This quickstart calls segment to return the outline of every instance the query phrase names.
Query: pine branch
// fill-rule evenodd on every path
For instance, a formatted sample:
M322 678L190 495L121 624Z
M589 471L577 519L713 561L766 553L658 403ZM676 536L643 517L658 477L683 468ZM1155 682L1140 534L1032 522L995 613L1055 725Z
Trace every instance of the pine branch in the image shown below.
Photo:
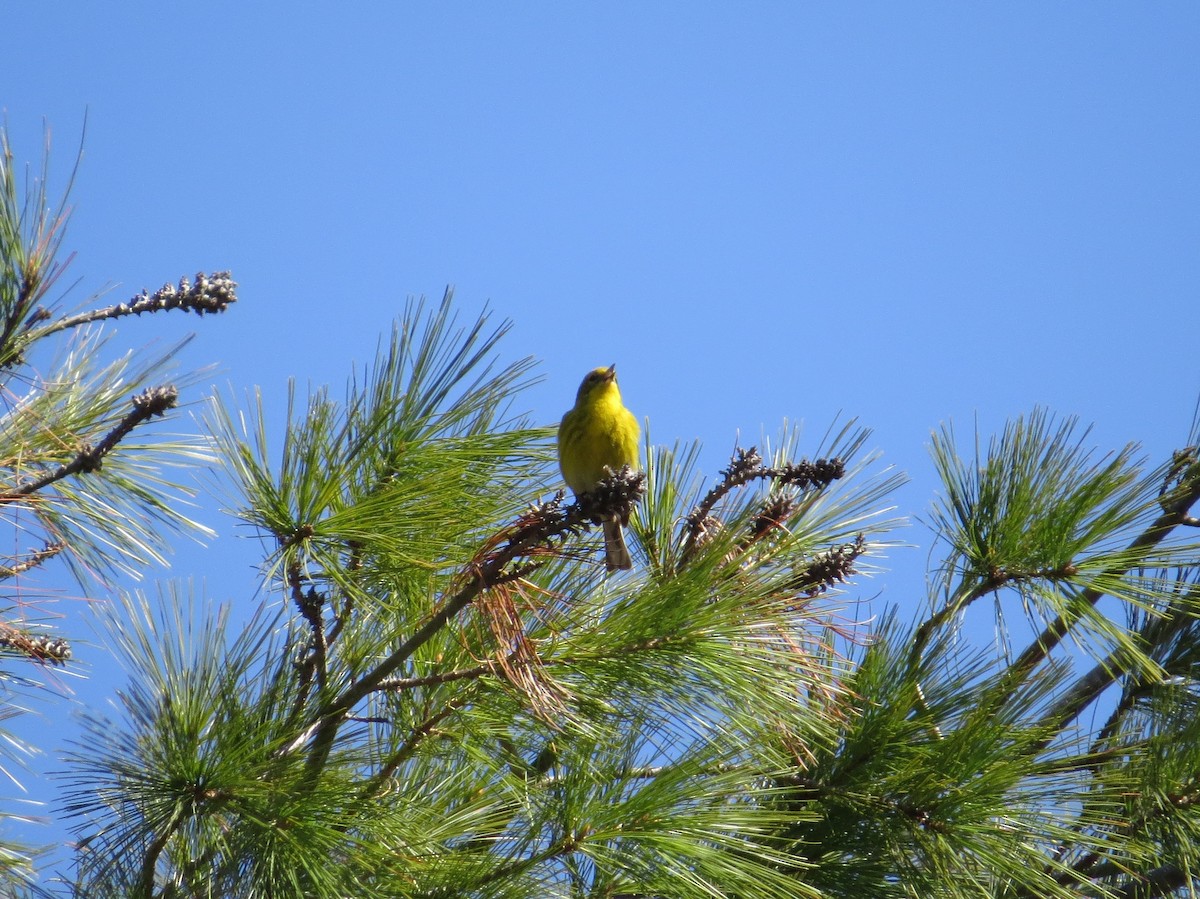
M363 788L361 798L366 801L378 794L394 772L415 750L418 743L432 732L435 726L468 703L469 697L467 691L478 685L480 680L495 673L496 665L482 664L473 667L421 677L405 678L385 678L378 686L378 690L401 691L415 688L433 686L460 680L472 681L440 710L415 727L402 746L395 751ZM613 647L607 651L568 655L551 659L510 658L509 662L515 666L531 667L535 664L540 667L571 665L584 661L594 662L662 648L674 642L669 638L656 638Z
M1153 813L1141 815L1121 827L1121 832L1127 835L1140 833L1153 821L1160 820L1176 809L1195 807L1200 798L1194 789L1184 794L1167 794L1163 797L1168 801L1164 806L1157 807ZM1101 856L1096 850L1088 853L1072 866L1072 871L1096 882L1119 875L1126 875L1130 873L1127 866L1107 861L1101 862ZM1136 879L1132 886L1139 886L1143 890L1156 878L1152 875L1133 875ZM1067 883L1074 879L1065 871L1054 878L1061 883ZM1160 895L1164 893L1147 891L1135 893L1138 897ZM1171 865L1165 865L1155 870L1162 872L1178 869ZM1189 881L1185 878L1173 888ZM1169 881L1163 880L1163 885Z
M172 816L160 834L156 835L147 848L140 869L140 875L135 896L150 899L154 896L154 882L158 859L165 850L171 838L187 819L180 808Z
M1106 689L1129 672L1124 653L1112 652L1075 681L1060 697L1044 717L1045 723L1056 722L1060 728L1077 719ZM1170 639L1171 635L1188 624L1189 615L1181 609L1173 608L1167 613L1171 616L1165 629L1163 620L1151 620L1137 634L1152 648ZM1144 684L1131 684L1125 695L1121 698L1098 738L1102 741L1124 712L1128 711ZM1200 599L1200 591L1193 589L1189 600L1193 603Z
M418 677L389 677L380 682L378 689L398 692L423 687L434 686L458 680L469 680L483 677L496 671L494 664L481 664L475 666ZM538 659L537 664L546 667L578 664L582 662L595 662L625 657L635 653L659 649L673 644L672 638L659 637L628 644L615 645L608 651L570 654L559 657ZM508 660L513 665L528 666L533 664L532 660L514 658Z
M490 884L535 868L551 860L576 852L585 840L587 833L565 835L551 843L539 852L517 857L496 866L479 877L473 878L470 884L457 884L451 887L438 888L426 894L427 899L457 899L465 894L469 895L488 894L481 889Z
M56 332L94 322L134 315L179 309L199 315L220 313L237 300L236 285L228 271L210 274L197 273L193 282L184 277L176 285L166 284L152 294L143 291L128 302L60 318L31 334L30 339L40 338ZM30 325L39 320L36 313Z
M644 491L645 473L632 471L627 467L608 477L591 493L582 494L566 510L561 507L565 495L561 490L549 501L533 508L515 523L499 532L458 575L455 589L412 635L374 669L318 710L308 766L310 780L315 782L331 750L338 728L352 708L382 685L400 666L484 591L525 576L541 564L537 557L555 554L557 544L568 536L585 532L592 525L628 511ZM531 557L531 561L514 565L518 559Z
M95 472L101 468L103 458L137 427L152 418L163 415L177 404L178 392L173 385L148 389L132 398L132 408L97 445L84 445L72 460L41 476L27 481L8 493L0 494L0 504L12 502L35 493L58 481L75 474Z
M69 266L74 254L60 262L58 258L70 213L66 204L76 175L73 171L55 211L47 192L49 155L44 160L42 177L35 177L26 187L23 198L19 196L12 153L6 129L0 127L0 308L0 368L9 369L21 363L23 351L30 341L23 333L31 324L46 320L48 314L35 307Z
M323 690L326 682L328 646L325 630L323 614L324 598L314 587L304 590L304 581L299 563L294 563L289 566L287 576L293 600L301 615L310 626L311 634L308 645L309 651L302 663L306 669L301 675L302 686L306 686L314 672L318 688ZM306 690L302 690L299 701L301 701Z
M72 652L69 642L63 638L37 633L32 633L14 628L6 624L0 623L0 650L12 650L32 660L54 664L64 664L72 658Z
M468 698L464 695L458 695L449 701L441 710L432 714L414 728L405 741L381 766L379 771L365 784L361 792L362 799L366 801L376 796L391 776L412 754L423 739L431 734L440 723L466 704Z
M47 543L41 550L34 551L25 559L15 563L11 566L0 566L0 580L11 578L38 567L67 548L67 544L63 542Z
M1119 578L1135 567L1135 562L1144 551L1161 543L1173 530L1184 522L1190 509L1200 498L1200 461L1193 461L1177 485L1162 501L1163 513L1130 543L1124 555L1130 562L1105 571L1105 580ZM1052 708L1044 718L1044 722L1058 722L1059 727L1072 720L1110 684L1129 670L1129 664L1115 652L1075 683ZM1076 619L1058 616L1011 666L1007 680L1011 687L1020 681L1045 658L1069 631ZM1088 588L1079 598L1089 605L1094 605L1106 594L1095 588Z
M341 608L335 607L333 624L328 633L327 644L335 642L345 626L352 618L355 606L353 593L343 590ZM347 572L353 573L361 571L363 567L363 547L361 541L351 539L347 546L349 556L346 567Z
M758 479L772 479L780 486L795 486L801 489L826 487L835 480L842 478L845 473L845 462L838 458L799 462L777 467L765 466L756 446L748 450L736 449L729 466L721 472L722 478L701 500L684 521L685 528L684 543L681 558L685 560L690 558L721 523L712 515L712 511L723 498L735 489ZM766 519L756 522L757 526L766 527ZM765 510L759 519L770 515L770 510Z
M458 669L420 677L389 677L382 680L377 687L381 690L394 691L403 691L423 687L435 686L458 680L471 680L485 676L494 670L493 666L488 664L481 664L468 668Z
M1135 879L1115 895L1120 899L1152 899L1170 894L1185 886L1191 881L1191 877L1175 865L1164 865L1143 874L1134 875Z
M1077 567L1069 563L1061 567L1030 569L993 568L985 579L975 584L965 585L958 591L939 609L922 622L915 634L910 655L914 661L920 657L933 633L959 614L976 601L1004 587L1025 581L1044 581L1063 580L1079 574Z

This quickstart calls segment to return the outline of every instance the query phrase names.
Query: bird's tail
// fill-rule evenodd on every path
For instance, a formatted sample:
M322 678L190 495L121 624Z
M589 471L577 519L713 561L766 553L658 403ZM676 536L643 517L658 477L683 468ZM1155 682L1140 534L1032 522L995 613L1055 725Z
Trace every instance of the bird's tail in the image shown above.
M618 519L603 521L603 532L607 571L632 569L632 559L625 541L621 523Z

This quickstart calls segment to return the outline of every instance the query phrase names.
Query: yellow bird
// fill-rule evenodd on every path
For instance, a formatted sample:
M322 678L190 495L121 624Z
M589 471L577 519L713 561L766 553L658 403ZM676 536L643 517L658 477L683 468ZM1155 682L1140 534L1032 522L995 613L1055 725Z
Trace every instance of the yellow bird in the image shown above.
M609 471L616 472L626 465L636 469L638 465L640 430L636 418L623 404L617 384L615 365L608 368L597 368L587 374L578 390L575 406L564 415L558 431L558 451L560 467L565 481L577 496L594 489ZM603 522L607 570L631 569L632 561L621 529L629 521L618 516Z

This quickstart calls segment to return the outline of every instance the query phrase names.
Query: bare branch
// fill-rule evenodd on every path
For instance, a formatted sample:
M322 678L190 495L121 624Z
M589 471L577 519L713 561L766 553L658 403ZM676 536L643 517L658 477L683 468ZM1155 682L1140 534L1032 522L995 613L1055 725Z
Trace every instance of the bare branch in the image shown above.
M28 557L10 566L0 566L0 580L11 578L38 567L67 548L67 544L63 542L49 543L40 550L30 553Z
M193 283L183 276L177 285L166 284L151 295L144 291L127 302L61 318L37 330L31 337L38 338L63 330L98 321L177 309L202 315L222 312L237 299L235 291L237 286L228 272L217 272L210 275L198 272Z

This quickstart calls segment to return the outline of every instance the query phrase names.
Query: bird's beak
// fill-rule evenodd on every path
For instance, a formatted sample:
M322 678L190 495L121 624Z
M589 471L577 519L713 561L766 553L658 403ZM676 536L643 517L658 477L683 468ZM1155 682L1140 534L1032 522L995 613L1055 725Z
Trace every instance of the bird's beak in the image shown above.
M606 379L609 381L616 381L616 372L615 363L607 369L606 374Z

